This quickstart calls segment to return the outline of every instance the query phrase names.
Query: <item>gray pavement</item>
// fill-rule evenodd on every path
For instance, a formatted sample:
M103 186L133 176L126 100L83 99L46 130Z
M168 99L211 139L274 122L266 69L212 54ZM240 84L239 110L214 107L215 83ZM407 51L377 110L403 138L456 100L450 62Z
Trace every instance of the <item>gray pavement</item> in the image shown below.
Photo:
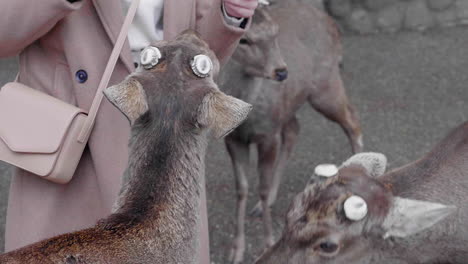
M406 32L394 35L346 36L343 41L345 50L343 75L349 96L360 113L364 134L365 150L384 152L388 157L390 167L394 168L419 157L427 151L452 128L468 119L468 93L466 89L468 82L468 55L466 51L468 40L468 28L452 28L441 31L435 30L424 33ZM284 220L284 215L293 196L303 188L315 165L326 162L340 162L350 155L350 149L343 133L337 125L328 121L307 106L300 110L298 115L302 126L299 141L286 171L283 183L280 189L278 201L273 208L274 224L277 238L281 231ZM235 191L230 162L222 142L218 141L211 144L207 158L207 177L212 263L225 263L234 230L235 202ZM247 240L246 263L250 263L262 251L262 226L258 218L247 218ZM9 177L4 166L0 166L0 220L4 217L3 207L6 203L6 188ZM249 178L250 186L249 209L257 202L257 176L255 172L255 158L253 158ZM11 60L0 60L0 83L14 76L14 65Z

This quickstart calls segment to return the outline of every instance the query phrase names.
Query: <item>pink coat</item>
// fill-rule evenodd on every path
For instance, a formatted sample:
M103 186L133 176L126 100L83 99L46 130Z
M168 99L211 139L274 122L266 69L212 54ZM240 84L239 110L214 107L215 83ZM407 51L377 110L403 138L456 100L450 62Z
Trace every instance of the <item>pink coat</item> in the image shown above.
M39 1L21 0L6 0L1 3L0 14L0 57L19 54L20 69L18 81L85 109L89 108L123 20L123 13L119 0L85 0L72 4L64 0L43 0ZM12 181L8 208L6 232L6 252L42 239L91 226L99 219L108 215L120 189L120 180L127 163L127 143L129 135L129 124L126 118L105 99L101 106L94 129L76 174L70 184L60 185L48 182L18 169ZM164 39L171 39L184 30L190 28L197 30L210 45L223 62L231 55L244 30L227 25L222 16L220 0L167 0L164 9ZM134 69L128 42L124 47L110 83L114 84L120 81ZM200 263L209 264L209 259L206 202L203 202L201 244L203 245Z

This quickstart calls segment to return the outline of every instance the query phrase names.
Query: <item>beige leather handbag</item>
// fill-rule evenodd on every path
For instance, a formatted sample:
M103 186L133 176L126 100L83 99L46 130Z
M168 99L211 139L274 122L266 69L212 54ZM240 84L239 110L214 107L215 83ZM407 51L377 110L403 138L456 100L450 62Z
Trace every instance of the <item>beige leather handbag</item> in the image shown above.
M124 43L131 23L138 7L139 0L134 0L130 7L100 83L91 107L88 112L17 82L11 82L2 87L0 91L0 160L4 161L53 182L64 184L71 181L80 160L94 124L97 112L103 98L103 91L107 86Z

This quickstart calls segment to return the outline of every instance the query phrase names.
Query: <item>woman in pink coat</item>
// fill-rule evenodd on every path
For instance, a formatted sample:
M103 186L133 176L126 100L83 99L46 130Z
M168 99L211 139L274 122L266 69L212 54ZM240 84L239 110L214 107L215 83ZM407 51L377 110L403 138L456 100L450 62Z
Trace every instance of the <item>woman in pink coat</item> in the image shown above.
M125 8L130 0L4 0L0 7L0 58L19 54L19 82L39 90L84 109L89 109L99 82L123 21ZM7 218L5 250L9 251L48 237L92 226L99 219L109 214L120 187L121 176L127 164L127 143L129 135L129 124L127 119L105 99L99 111L96 124L76 173L71 182L65 185L60 185L46 181L24 171L17 170L11 184ZM164 2L164 7L157 25L162 26L160 36L168 41L187 28L196 29L224 63L230 55L249 23L249 18L257 5L257 0L150 0ZM136 37L139 22L135 21L130 32L130 42L124 46L109 85L119 82L134 69L134 60L131 53L142 42ZM202 248L200 263L209 264L206 201L201 209L203 230L200 236ZM144 17L145 8L141 6L136 17ZM154 35L145 37L153 41L158 39Z

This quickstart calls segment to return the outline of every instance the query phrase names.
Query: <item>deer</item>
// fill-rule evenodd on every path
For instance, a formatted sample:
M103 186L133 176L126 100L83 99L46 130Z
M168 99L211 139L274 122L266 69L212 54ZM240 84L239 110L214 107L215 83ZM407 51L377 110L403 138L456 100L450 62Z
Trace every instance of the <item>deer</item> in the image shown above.
M394 264L437 264L444 263L457 264L468 263L468 249L468 121L453 130L430 151L419 159L408 164L385 173L386 159L384 155L379 153L361 153L351 157L338 168L317 166L316 171L330 177L319 177L315 172L308 186L294 198L288 211L282 236L276 244L257 259L256 264L312 264L316 263L351 264L367 264L371 263Z
M248 183L245 169L249 164L249 146L254 144L258 153L259 194L260 200L251 212L252 216L262 216L266 248L274 243L270 208L276 200L282 175L297 139L300 129L296 113L301 106L307 103L327 118L339 124L348 136L353 153L360 152L363 148L361 128L357 114L347 97L340 73L340 65L342 58L342 49L336 25L329 16L314 7L312 3L303 3L292 1L282 1L268 6L262 5L258 8L252 19L252 24L241 40L231 59L223 69L220 76L221 89L228 94L252 104L254 108L245 122L224 139L233 166L237 196L236 232L228 258L230 262L235 264L243 262L245 247L245 235L244 229L248 191Z
M165 264L197 263L200 194L203 181L205 165L204 160L209 135L219 138L224 136L244 120L251 109L251 105L221 92L214 81L219 71L219 62L206 43L194 32L188 31L180 35L173 41L156 43L142 52L142 61L149 63L150 67L140 67L119 84L110 87L105 90L105 95L131 122L131 134L129 142L129 159L128 166L123 176L123 184L113 213L100 221L93 227L83 230L58 236L35 243L17 250L0 255L0 264L25 263L81 263L114 263Z

